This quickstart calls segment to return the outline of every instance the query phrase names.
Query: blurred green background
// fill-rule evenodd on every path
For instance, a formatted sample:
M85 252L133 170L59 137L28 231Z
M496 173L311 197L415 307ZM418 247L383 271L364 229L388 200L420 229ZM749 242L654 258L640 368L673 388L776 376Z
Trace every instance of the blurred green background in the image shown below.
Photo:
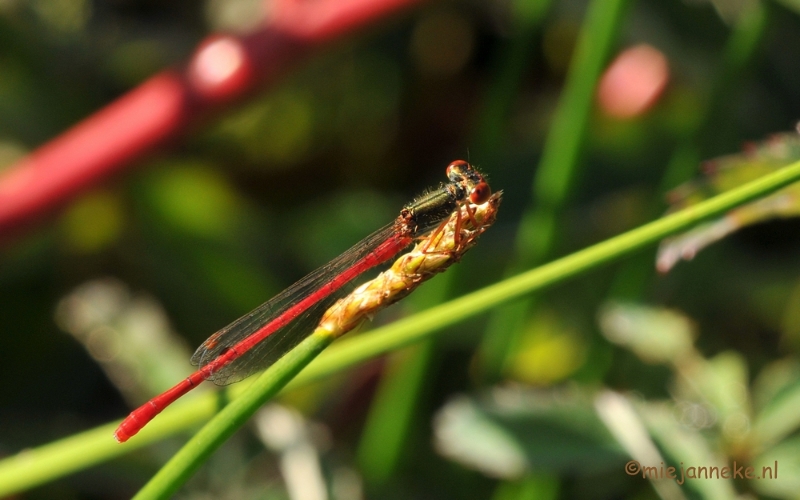
M59 214L0 249L0 454L7 455L110 421L188 373L191 350L211 334L392 219L407 200L442 181L445 166L454 159L465 158L486 172L493 188L506 192L498 221L460 264L373 320L372 326L386 323L640 225L666 211L666 192L699 174L699 161L741 150L743 143L793 128L800 113L800 7L791 0L765 3L743 0L676 2L499 0L434 2L340 42L296 68L285 80L195 129L181 142L74 200ZM800 365L796 359L800 341L800 221L786 217L752 226L660 276L651 251L457 327L436 340L389 356L318 385L289 393L271 408L222 448L181 492L181 498L609 498L797 498L800 469ZM248 33L269 13L269 4L253 0L170 1L0 0L0 169L162 69L184 61L206 33L219 30ZM653 105L629 117L615 116L595 99L595 81L621 50L641 44L655 48L669 63L669 84ZM22 494L20 498L128 498L151 476L185 438L181 436ZM624 473L631 457L647 465L781 464L781 480L697 480L676 488ZM317 496L292 490L290 468L305 456L304 482L318 481Z

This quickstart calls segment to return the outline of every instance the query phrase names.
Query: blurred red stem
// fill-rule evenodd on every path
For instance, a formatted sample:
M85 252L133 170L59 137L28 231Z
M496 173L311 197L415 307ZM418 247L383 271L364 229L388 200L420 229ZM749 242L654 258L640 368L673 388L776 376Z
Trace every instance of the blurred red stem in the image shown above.
M161 72L123 96L37 149L0 174L0 237L7 237L9 232L25 225L58 207L83 190L128 167L137 159L179 135L199 120L219 111L253 90L273 83L301 58L333 40L375 22L404 8L417 4L423 0L276 0L270 20L256 33L240 38L229 35L212 35L202 42L184 68Z

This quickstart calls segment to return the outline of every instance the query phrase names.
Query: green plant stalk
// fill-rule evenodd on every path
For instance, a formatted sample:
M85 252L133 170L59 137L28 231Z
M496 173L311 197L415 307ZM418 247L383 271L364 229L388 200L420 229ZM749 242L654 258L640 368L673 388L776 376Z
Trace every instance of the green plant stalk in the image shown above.
M668 236L685 230L702 221L719 216L736 207L772 193L800 179L800 162L796 162L773 173L717 196L580 251L538 267L376 330L368 335L346 340L303 372L289 387L323 378L331 373L357 364L362 361L416 342L438 330L490 309L498 305L564 281L574 276L627 256Z
M292 381L289 388L321 379L371 358L416 342L443 328L485 311L502 303L539 290L633 253L666 237L687 229L700 221L719 216L736 207L772 193L800 179L800 162L796 162L773 173L700 203L578 252L471 293L454 300L361 336L343 340L317 359ZM0 496L6 496L137 449L160 438L191 427L204 418L215 406L216 397L199 397L162 414L151 423L133 440L123 446L118 445L111 436L116 424L103 426L35 449L27 450L0 461ZM285 384L285 379L276 380L274 374L266 373L254 382L259 390L249 391L250 387L237 388L235 393L252 392L251 398L265 399L261 392L267 391L266 399L277 391L274 383ZM308 347L305 343L275 364L282 365L303 356L314 357L304 350ZM234 404L241 398L237 397L223 412L233 412Z
M137 494L134 498L138 500L168 498L172 496L224 441L240 428L262 405L276 394L309 363L335 339L334 335L315 332L264 372L243 394L235 399L222 410L162 467L159 471Z
M477 131L473 143L477 143L475 150L484 161L502 147L505 138L508 134L506 125L513 105L519 94L518 90L525 72L530 69L529 61L536 45L535 37L539 35L542 23L554 0L514 0L510 6L511 15L513 19L513 34L509 42L501 46L494 56L498 63L492 74L492 82L483 100L483 109L476 127Z
M404 454L414 442L410 436L422 398L426 396L436 351L435 339L431 338L408 349L394 352L387 356L377 389L372 398L367 416L362 428L356 451L356 461L368 492L378 494L401 464ZM453 279L458 268L454 268L440 276L411 296L405 299L412 311L421 310L428 306L442 303L452 288Z
M722 55L722 63L713 83L709 97L698 112L699 119L685 131L683 138L672 154L656 192L656 199L651 208L651 217L666 211L664 193L689 180L695 175L701 158L713 153L712 143L720 143L723 129L719 124L730 122L725 118L730 116L730 102L735 99L746 69L754 61L758 48L766 33L769 22L768 6L761 2L755 2L741 14L726 43ZM642 260L628 263L617 273L610 288L610 296L632 300L640 296L652 274L652 259Z
M535 207L528 209L523 215L516 238L516 257L508 270L510 274L541 263L553 253L558 225L557 220L568 198L577 177L588 128L596 85L620 31L619 27L625 17L630 0L594 0L589 5L564 87L544 147L532 188ZM515 348L516 336L532 305L530 300L511 304L494 313L488 323L480 348L485 378L491 381L500 377L509 354Z
M749 8L742 12L727 41L722 54L721 66L710 91L708 100L704 101L697 123L686 131L684 137L670 159L660 184L659 193L663 193L692 178L696 174L698 164L701 158L720 153L712 146L723 142L722 134L730 120L725 119L730 115L730 104L736 97L736 93L742 86L743 73L753 62L762 41L766 33L769 22L769 6L764 2L753 2ZM659 204L659 210L665 208L663 202Z
M500 481L492 496L492 500L556 500L559 496L560 485L557 476L552 473L541 473L529 474L525 477L519 480L513 481Z
M595 0L589 4L584 24L581 30L565 86L552 122L532 188L536 208L524 215L517 238L517 249L520 265L527 267L546 257L552 248L552 242L557 230L554 218L567 199L573 186L588 129L596 85L620 31L619 27L625 16L630 0Z
M389 356L377 390L372 400L357 448L357 462L368 490L379 492L400 465L404 453L413 442L409 437L421 399L426 393L426 384L436 350L433 341L424 341L414 347L413 356L402 350ZM530 69L529 61L537 45L535 39L539 34L543 20L553 0L513 0L510 6L513 24L511 37L494 52L498 65L492 72L492 81L483 99L483 108L477 122L472 151L486 163L503 164L497 153L508 135L506 126L512 106L517 99L523 75ZM445 300L450 283L459 269L455 268L436 280L436 287L426 286L427 297L415 294L412 300L419 304L436 305ZM438 289L433 295L431 289Z
M357 451L357 463L367 485L373 487L381 487L388 481L397 467L405 445L409 440L409 434L418 401L431 372L430 362L434 355L434 343L429 341L423 341L409 348L392 353L383 372L378 390L374 396Z
M119 422L111 423L34 448L24 450L0 461L0 499L48 482L58 478L129 453L183 431L208 420L219 409L220 393L213 394L208 393L178 405L175 409L159 417L157 425L148 426L137 435L137 439L122 446L113 439L113 434Z
M372 400L357 448L357 462L368 490L379 493L400 465L405 451L415 442L410 439L411 429L415 424L420 400L425 396L428 378L436 348L432 340L421 342L415 346L412 355L403 350L389 356L377 390ZM472 151L486 163L503 164L497 153L508 135L506 126L512 106L517 99L523 75L530 69L529 61L537 45L535 39L539 34L543 20L553 0L513 0L510 9L513 24L511 37L495 51L497 66L492 72L492 81L483 99L483 108L477 122ZM430 306L443 302L455 275L460 270L456 268L437 278L435 287L428 285L424 288L425 297L418 293L413 296L413 302Z

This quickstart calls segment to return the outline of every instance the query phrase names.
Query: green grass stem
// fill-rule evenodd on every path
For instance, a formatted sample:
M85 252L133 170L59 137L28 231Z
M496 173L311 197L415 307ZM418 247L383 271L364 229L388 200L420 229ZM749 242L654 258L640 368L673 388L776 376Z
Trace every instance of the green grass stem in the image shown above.
M567 201L579 172L580 160L586 138L597 83L619 33L619 28L626 14L629 0L595 0L589 4L568 73L566 82L558 103L534 179L532 189L534 204L524 214L520 222L515 244L516 255L506 272L510 275L543 262L553 252L560 213ZM483 373L489 382L500 378L509 353L515 348L517 332L532 306L531 299L504 306L495 312L490 319L480 346Z
M311 335L267 370L243 393L224 408L180 449L137 494L134 498L140 500L169 498L177 491L220 445L246 422L262 405L276 394L335 339L332 335L321 335L316 333Z

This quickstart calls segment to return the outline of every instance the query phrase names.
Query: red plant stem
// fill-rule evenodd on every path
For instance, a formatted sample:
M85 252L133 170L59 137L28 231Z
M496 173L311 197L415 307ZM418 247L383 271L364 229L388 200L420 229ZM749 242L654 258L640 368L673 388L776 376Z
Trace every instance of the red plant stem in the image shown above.
M136 88L37 149L0 174L0 237L6 237L9 233L52 211L85 189L132 165L133 161L181 134L190 126L231 104L253 90L273 83L302 57L331 41L423 0L277 0L269 21L255 33L245 37L215 34L203 41L183 69L160 72Z

